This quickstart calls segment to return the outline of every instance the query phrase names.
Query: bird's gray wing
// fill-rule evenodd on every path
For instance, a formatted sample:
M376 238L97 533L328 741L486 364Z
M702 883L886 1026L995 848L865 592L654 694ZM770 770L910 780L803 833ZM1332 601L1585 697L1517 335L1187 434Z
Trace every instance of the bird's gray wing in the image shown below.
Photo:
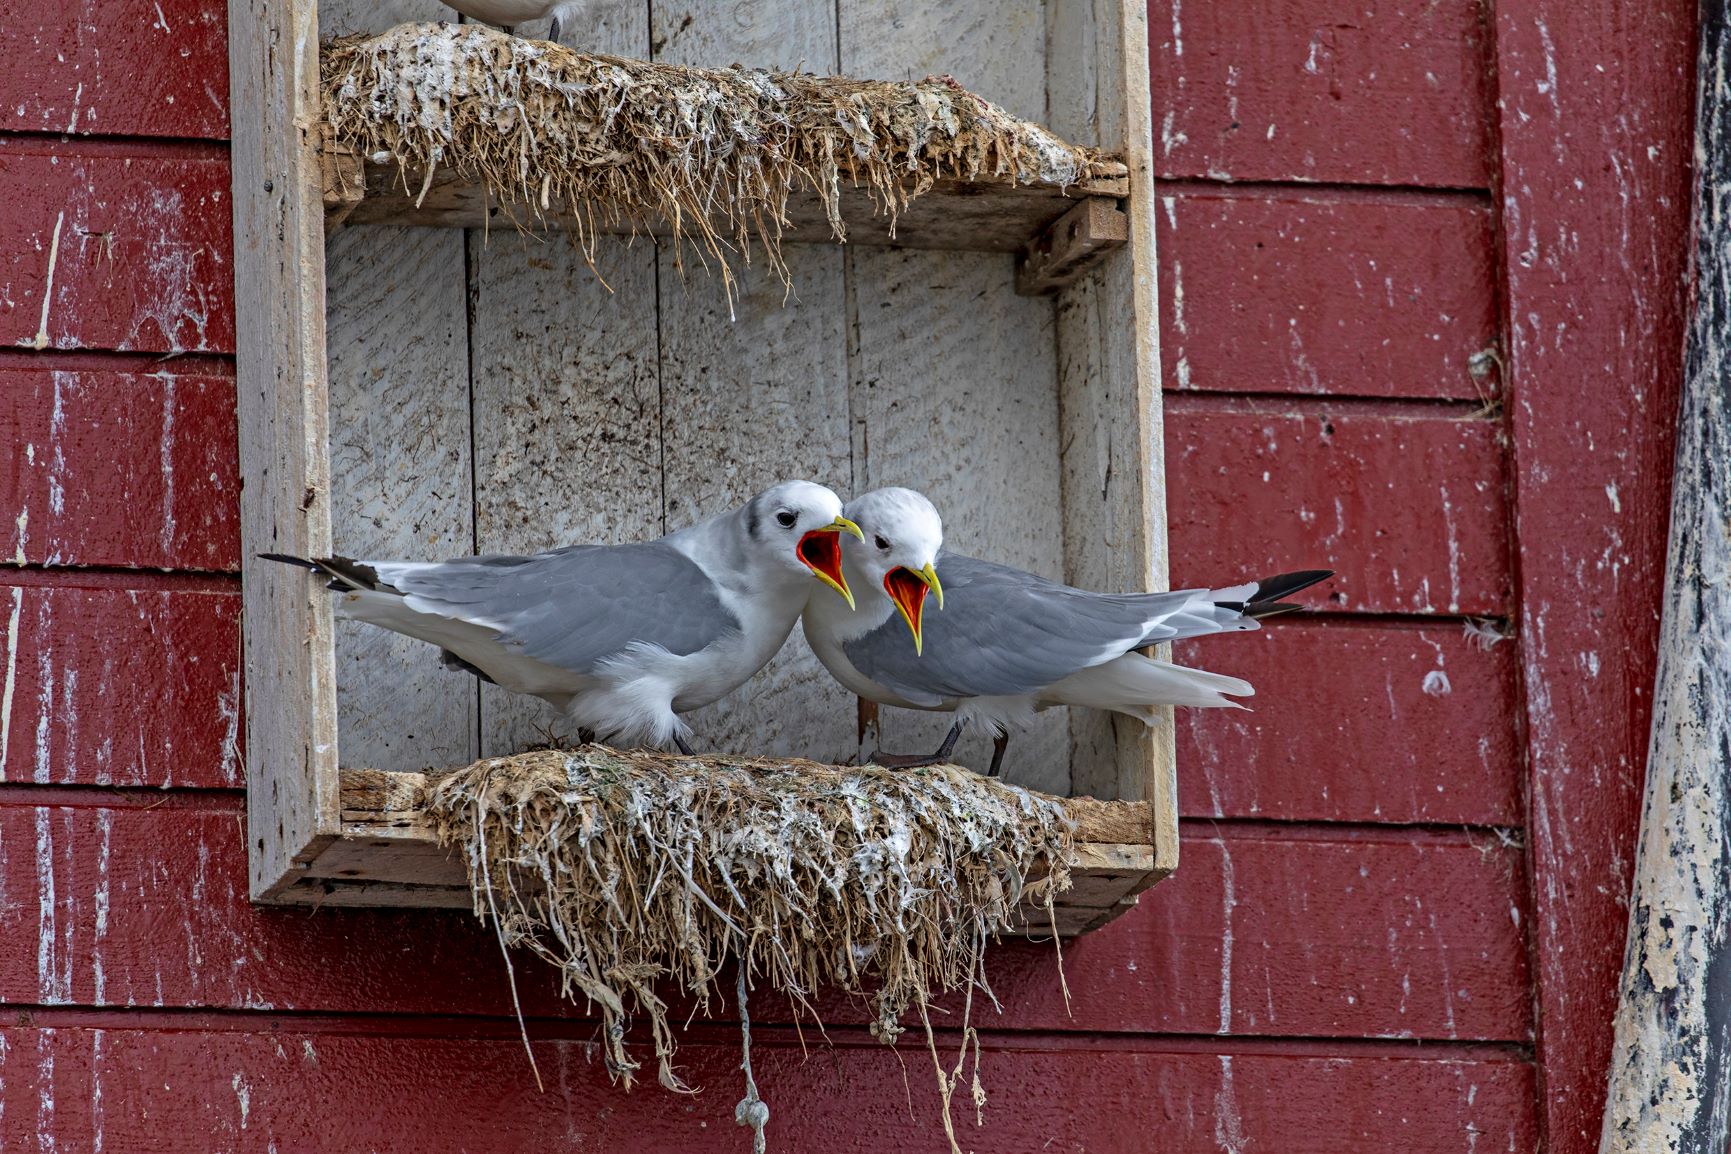
M507 648L544 663L579 673L590 673L597 664L635 644L655 645L682 656L704 649L740 624L721 602L715 585L691 559L661 542L617 546L578 546L525 557L483 556L432 564L372 563L382 581L401 592L419 612L432 612L492 629Z
M841 646L858 671L908 699L929 703L941 698L1027 694L1038 691L1074 673L1151 642L1144 640L1197 599L1199 591L1130 595L1094 594L1015 569L947 552L939 556L936 567L945 590L945 608L940 611L928 601L923 618L923 655L917 654L900 616Z

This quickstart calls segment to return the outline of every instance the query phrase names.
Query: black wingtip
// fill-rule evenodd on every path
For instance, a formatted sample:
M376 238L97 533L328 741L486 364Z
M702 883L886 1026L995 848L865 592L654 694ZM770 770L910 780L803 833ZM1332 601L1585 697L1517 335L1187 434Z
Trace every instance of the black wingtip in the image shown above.
M1334 575L1334 570L1319 570L1296 571L1277 575L1260 581L1256 591L1249 600L1248 611L1254 616L1259 616L1257 609L1265 603L1276 603L1297 592L1326 580Z
M262 553L257 555L259 559L279 562L292 565L316 572L321 571L321 566L316 562L307 559L292 555L276 553Z
M384 590L396 592L394 588L382 583L376 570L371 566L340 556L315 559L308 559L288 554L270 553L260 553L259 558L288 564L325 574L333 578L330 588L334 590Z

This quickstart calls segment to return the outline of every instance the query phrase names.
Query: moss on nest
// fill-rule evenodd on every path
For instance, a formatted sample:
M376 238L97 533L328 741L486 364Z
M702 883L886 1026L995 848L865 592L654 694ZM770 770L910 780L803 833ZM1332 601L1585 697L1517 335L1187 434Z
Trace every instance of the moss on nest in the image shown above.
M407 190L423 195L441 166L480 184L523 223L546 222L550 213L564 213L587 243L600 223L641 229L664 220L675 236L694 239L727 279L729 252L748 255L754 238L785 281L780 247L790 193L809 188L821 198L836 240L846 239L839 201L843 182L863 186L893 227L897 214L942 177L1069 185L1096 175L1101 158L968 92L946 76L915 83L871 81L742 68L706 69L576 52L555 44L513 37L479 25L405 24L374 38L344 38L323 47L322 106L337 142L372 160L396 163Z
M648 1018L663 1086L684 1091L674 1067L676 1038L656 986L666 981L708 1010L724 966L737 966L741 1003L748 984L766 983L815 1016L811 996L826 985L870 999L874 1035L893 1042L910 1007L924 1021L934 995L959 990L987 996L982 957L990 937L1018 926L1026 906L1046 907L1068 886L1072 828L1061 801L948 765L923 770L841 769L795 760L684 758L587 746L485 761L429 781L426 807L442 843L465 853L478 914L490 919L506 944L527 948L560 969L566 994L599 1006L608 1070L629 1085L640 1063L626 1050L626 1024L634 1016ZM963 1069L959 1060L952 1074L937 1066L946 1108Z

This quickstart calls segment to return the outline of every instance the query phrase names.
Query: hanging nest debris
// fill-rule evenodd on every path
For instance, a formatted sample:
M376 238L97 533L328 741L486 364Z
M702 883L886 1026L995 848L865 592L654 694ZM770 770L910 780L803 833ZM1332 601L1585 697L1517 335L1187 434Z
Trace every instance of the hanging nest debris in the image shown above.
M1067 144L1040 126L1018 119L945 77L914 83L868 81L741 68L706 69L576 52L552 43L510 36L479 25L405 24L374 38L344 38L325 45L322 56L322 110L336 144L376 163L396 163L405 190L423 199L442 166L481 186L522 223L548 224L549 213L565 215L590 253L598 224L635 231L664 222L676 239L693 238L730 284L728 252L748 254L754 237L777 275L788 278L780 253L790 193L811 189L821 200L834 238L846 239L840 196L845 184L863 187L889 222L942 177L1072 185L1109 168L1095 151Z
M1072 828L1061 801L950 766L911 771L840 769L803 761L681 758L587 746L575 751L533 753L481 762L430 781L425 807L442 843L465 853L478 914L491 920L506 945L524 947L559 968L565 993L599 1007L607 1068L629 1086L640 1064L626 1048L627 1022L647 1017L663 1086L686 1090L675 1070L676 1039L656 986L666 982L707 1011L725 965L738 967L737 1008L748 1031L745 989L765 983L815 1017L811 995L826 985L867 998L875 1011L873 1035L894 1042L906 1011L916 1010L932 1043L927 1008L938 994L960 990L990 997L982 964L988 938L1020 927L1028 905L1050 912L1054 895L1068 888ZM946 1113L963 1068L959 1059L952 1074L937 1066ZM766 1116L752 1086L740 1109L759 1129ZM981 1103L975 1042L974 1099ZM963 1023L964 1055L972 1031Z

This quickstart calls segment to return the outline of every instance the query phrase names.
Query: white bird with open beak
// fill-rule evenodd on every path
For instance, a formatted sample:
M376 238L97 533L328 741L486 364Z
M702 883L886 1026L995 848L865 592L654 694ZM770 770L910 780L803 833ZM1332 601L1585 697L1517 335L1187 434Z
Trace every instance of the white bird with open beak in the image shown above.
M886 487L847 503L843 514L861 529L860 539L842 545L842 570L858 604L818 596L809 601L802 620L807 642L832 675L852 693L887 706L956 713L957 719L939 748L927 756L873 755L876 763L903 769L947 760L964 728L975 727L995 737L990 775L999 772L1009 736L1036 712L1057 705L1086 706L1123 713L1153 725L1158 706L1237 707L1226 695L1251 696L1254 687L1242 680L1155 660L1131 651L1161 642L1259 627L1259 619L1298 608L1279 599L1328 577L1328 571L1302 571L1223 589L1113 595L1079 590L1014 568L942 551L942 522L931 501L913 490ZM927 619L922 612L929 592L941 611Z
M845 606L852 603L838 544L840 534L860 534L832 490L808 481L791 481L774 486L727 513L653 541L616 546L578 545L529 556L465 557L443 562L357 561L339 557L310 560L272 553L263 558L299 565L331 577L339 614L429 642L444 649L446 662L513 691L540 697L558 708L579 729L619 745L673 745L689 755L691 730L678 715L713 703L748 680L780 649L815 590Z

